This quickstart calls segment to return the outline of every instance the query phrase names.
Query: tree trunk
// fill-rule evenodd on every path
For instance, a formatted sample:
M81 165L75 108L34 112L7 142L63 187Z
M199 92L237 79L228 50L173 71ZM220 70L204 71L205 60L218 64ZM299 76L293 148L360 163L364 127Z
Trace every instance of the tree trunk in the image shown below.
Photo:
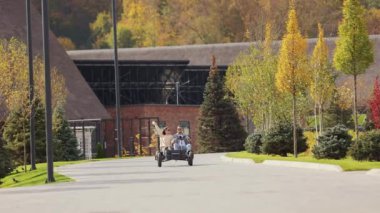
M294 157L297 158L297 143L296 126L296 94L293 93L292 96L293 94L293 135L294 151Z
M24 172L26 173L27 172L26 163L26 143L24 140Z
M317 103L315 102L314 108L314 112L315 126L315 130L316 138L318 138L318 126L317 111Z
M246 130L248 134L249 132L249 110L247 107L246 114Z
M268 131L266 130L265 121L265 113L263 113L262 116L263 116L262 119L262 128L263 132L264 132Z
M321 135L323 130L322 129L322 119L321 115L322 117L321 104L318 104L318 111L319 117L318 115L319 123L319 135Z
M23 145L24 151L24 163L23 161L24 165L24 170L25 174L27 172L26 163L27 156L26 155L26 136L25 138L26 132L23 124L23 130L24 136L23 134L24 142L24 147Z
M358 140L359 133L358 132L358 123L357 106L357 75L354 75L354 112L355 128L356 141L355 139L356 143Z
M323 105L320 105L320 134L324 133L323 132L323 127L324 129L323 122Z

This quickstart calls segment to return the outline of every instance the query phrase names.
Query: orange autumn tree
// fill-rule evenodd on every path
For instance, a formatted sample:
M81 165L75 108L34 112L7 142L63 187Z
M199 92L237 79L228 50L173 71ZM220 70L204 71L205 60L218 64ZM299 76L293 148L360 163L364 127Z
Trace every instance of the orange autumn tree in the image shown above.
M307 73L308 68L307 63L307 42L305 38L301 35L299 28L295 6L294 1L291 1L287 24L287 31L283 38L279 56L278 70L276 74L276 85L278 89L282 92L291 94L292 98L293 112L293 134L294 156L297 157L297 135L296 131L297 123L297 111L296 107L297 103L297 96L301 94L305 89L309 82L309 73Z

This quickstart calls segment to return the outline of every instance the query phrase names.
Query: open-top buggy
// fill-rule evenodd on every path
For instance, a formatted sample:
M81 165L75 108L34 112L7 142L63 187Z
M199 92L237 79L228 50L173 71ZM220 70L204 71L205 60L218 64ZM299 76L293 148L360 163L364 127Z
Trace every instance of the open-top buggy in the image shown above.
M180 160L187 161L189 166L192 166L193 164L194 154L192 150L181 149L179 150L175 150L172 148L171 150L167 149L166 149L163 151L160 150L160 143L158 141L158 149L159 151L156 152L155 159L158 163L158 167L160 167L162 166L162 162L173 160Z

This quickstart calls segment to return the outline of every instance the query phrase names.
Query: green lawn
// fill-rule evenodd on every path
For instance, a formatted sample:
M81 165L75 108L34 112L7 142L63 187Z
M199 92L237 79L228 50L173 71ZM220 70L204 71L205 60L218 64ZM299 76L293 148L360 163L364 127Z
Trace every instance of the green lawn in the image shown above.
M7 188L14 187L29 186L40 185L45 184L45 181L47 177L47 167L46 163L40 163L36 165L37 169L38 170L29 171L30 167L31 166L27 166L27 172L25 172L24 173L23 166L21 166L16 169L9 175L0 180L2 182L3 182L0 186L0 188ZM57 173L54 173L54 175L56 182L67 182L74 181L68 177L65 176ZM54 162L54 167L57 167L65 165L82 163L86 162L90 162L91 161L86 161L81 161L59 162Z
M0 188L7 188L14 187L29 186L40 185L45 184L45 180L47 179L47 172L46 163L40 163L36 165L37 169L38 170L30 171L29 172L30 166L27 166L27 172L25 173L22 165L16 169L9 175L1 179L2 184L0 184ZM57 167L65 165L84 163L88 162L101 161L106 161L115 159L119 158L106 158L102 159L84 160L76 161L58 162L54 162L54 167ZM69 182L74 180L64 175L62 175L54 172L54 175L56 182Z
M239 158L246 158L251 159L257 163L261 163L265 160L270 160L291 161L306 162L337 165L340 166L345 171L351 171L368 170L376 168L380 168L380 162L357 161L354 160L350 158L339 160L322 159L320 160L316 159L311 156L302 155L301 153L298 158L294 158L293 156L286 157L266 155L261 155L253 154L245 152L236 152L232 153L228 153L227 155L228 157Z

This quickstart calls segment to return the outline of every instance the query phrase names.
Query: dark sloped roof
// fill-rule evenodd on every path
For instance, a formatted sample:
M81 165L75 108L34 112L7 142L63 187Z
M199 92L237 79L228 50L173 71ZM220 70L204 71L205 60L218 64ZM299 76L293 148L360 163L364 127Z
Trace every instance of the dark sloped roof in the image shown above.
M215 55L219 66L229 66L242 51L247 51L250 46L258 43L247 43L208 44L206 45L190 45L163 47L133 48L123 48L119 49L119 59L122 60L150 61L171 60L188 60L190 66L210 66L210 55ZM380 35L372 35L370 38L374 45L375 59L375 63L367 70L366 74L360 75L358 79L359 101L361 105L365 105L371 94L373 82L375 78L380 72ZM113 49L98 49L96 50L84 50L68 51L69 56L74 60L84 60L88 61L95 60L113 60ZM352 78L340 73L337 80L338 86L348 82L348 86L352 86ZM330 50L330 59L332 57L335 46L336 38L325 38ZM316 43L317 39L308 39L308 43L309 53L311 54ZM281 42L276 40L273 44L275 50L279 49Z
M68 94L65 108L66 110L66 115L68 119L82 119L99 118L103 119L110 118L109 114L88 85L73 62L69 57L65 51L59 44L53 33L50 33L50 46L51 66L57 67L60 73L65 77ZM0 0L0 38L5 38L16 37L26 42L25 0ZM32 7L32 14L33 50L35 55L42 55L42 38L41 15Z

